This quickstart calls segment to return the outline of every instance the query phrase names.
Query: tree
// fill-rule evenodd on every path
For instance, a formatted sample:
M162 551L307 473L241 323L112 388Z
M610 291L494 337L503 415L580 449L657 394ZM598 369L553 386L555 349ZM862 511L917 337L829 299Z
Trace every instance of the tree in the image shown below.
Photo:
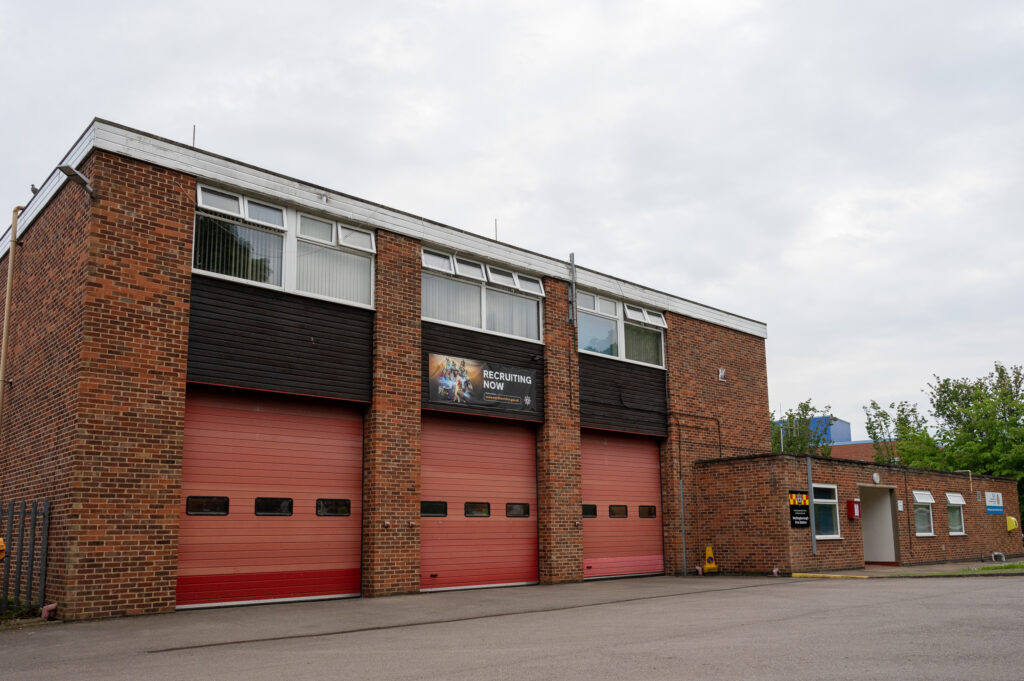
M770 413L772 451L799 454L817 454L823 456L831 456L832 442L830 436L830 427L835 420L830 414L831 408L828 404L820 411L813 405L810 398L797 405L796 409L789 409L781 419L776 419L774 412Z
M904 409L905 423L902 432L898 426L900 411L898 406L889 405L896 410L896 417L888 415L892 433L885 432L886 418L881 418L881 428L871 433L873 415L877 424L883 410L866 408L869 432L878 447L885 448L881 439L895 439L900 464L944 470L970 470L975 473L1009 477L1018 480L1018 492L1024 502L1024 369L1020 366L1007 367L995 361L993 371L983 377L954 379L934 376L935 382L928 384L932 418L935 424L935 435L932 439L919 416L916 420L916 404L912 412Z
M911 404L906 401L889 404L889 412L872 399L870 406L863 407L866 415L866 429L873 442L875 453L874 458L876 462L884 464L895 464L901 460L922 461L932 458L939 453L939 445L928 431L925 418L919 414L917 404Z

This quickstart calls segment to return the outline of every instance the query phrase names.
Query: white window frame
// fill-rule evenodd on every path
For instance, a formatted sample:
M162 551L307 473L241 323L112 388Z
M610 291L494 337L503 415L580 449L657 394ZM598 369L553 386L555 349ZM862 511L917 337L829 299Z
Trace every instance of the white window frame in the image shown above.
M581 290L577 292L577 310L607 319L615 320L618 355L611 355L587 350L577 347L579 353L600 357L608 358L641 366L658 368L666 371L665 336L667 325L649 321L650 317L648 311L640 306L612 299L594 292ZM654 364L630 359L626 357L625 338L625 324L630 324L659 331L661 339L661 352L662 364ZM594 297L595 308L580 307L578 299L580 294ZM614 304L616 311L614 315L599 311L602 300ZM643 314L643 320L627 319L627 311L630 308ZM656 312L660 317L664 321L664 313Z
M836 484L817 483L813 483L812 488L812 511L813 513L813 506L823 506L827 505L832 507L836 523L836 533L827 535L818 533L817 523L815 526L815 540L825 540L842 539L840 521L838 493L838 488ZM814 488L825 488L833 490L835 498L822 501L818 500L817 495L813 494Z
M231 216L237 219L245 219L245 210L243 197L239 194L218 188L204 185L198 185L196 203L197 207L207 210ZM233 213L214 206L208 205L202 202L204 191L210 191L219 194L235 198L238 207L238 211Z
M245 211L244 218L248 222L284 232L288 231L288 221L287 210L281 206L257 199L251 199L246 196L242 196ZM281 211L282 219L282 225L267 222L251 217L249 209L250 202Z
M455 274L455 263L452 255L432 250L432 249L423 248L421 251L421 266L436 272L440 272L450 276ZM432 256L447 259L449 269L443 269L427 262L427 254Z
M355 227L344 222L337 222L334 231L334 235L337 240L338 249L349 250L356 252L376 254L376 236L373 231ZM368 236L370 240L370 245L368 248L345 243L342 238L342 234L344 230L360 233Z
M284 206L254 197L250 199L255 203L282 210L285 227L249 218L248 209L249 197L237 192L203 184L197 183L195 214L206 212L213 216L221 216L249 227L265 230L283 235L281 285L263 283L192 267L193 272L209 277L291 294L363 309L375 310L376 235L373 231L312 213ZM369 304L304 291L297 289L297 243L300 240L322 247L328 247L361 255L369 255L370 262L369 275ZM301 215L332 225L332 242L298 234ZM233 197L239 201L240 213L232 213L202 203L204 189ZM341 243L341 232L342 228L366 234L370 237L371 249Z
M966 505L965 497L960 493L952 492L946 492L947 504L947 519L948 517L948 509L953 508L958 508L960 515L960 523L963 531L955 532L949 529L949 536L967 536L964 512L964 508Z
M337 229L334 221L326 219L303 212L299 212L296 221L296 235L298 239L306 240L312 243L327 245L335 245L335 241L337 237L336 231ZM301 233L302 221L304 217L327 225L331 228L332 240L324 240Z
M465 277L480 282L487 282L487 273L485 265L477 261L466 258L454 256L455 274L460 277ZM478 275L460 271L460 264L463 263L480 268Z
M912 507L914 512L915 536L922 537L932 537L936 536L934 530L934 523L933 506L935 502L931 492L926 490L916 490L912 491L913 501ZM930 527L930 532L919 532L917 526L917 508L920 507L927 507L929 515Z
M481 323L479 327L421 315L423 321L455 327L536 344L544 344L544 326L543 285L541 277L525 274L521 275L540 283L541 293L523 290L519 284L519 273L505 267L497 266L500 271L512 273L516 287L511 287L501 282L491 282L490 265L457 254L451 254L425 246L421 250L421 260L425 274L451 279L480 287L480 315ZM491 330L487 328L487 289L502 293L536 301L538 312L538 338L536 339ZM459 273L457 264L460 260L466 263L482 266L485 278L481 279L471 274ZM427 264L425 256L428 253L437 257L447 258L452 268L451 272Z

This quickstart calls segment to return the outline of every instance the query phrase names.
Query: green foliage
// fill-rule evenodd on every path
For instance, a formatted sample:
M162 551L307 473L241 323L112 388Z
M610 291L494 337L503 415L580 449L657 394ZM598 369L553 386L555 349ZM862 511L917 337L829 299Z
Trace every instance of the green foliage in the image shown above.
M899 462L902 456L905 463L909 460L922 461L933 458L940 453L939 445L928 431L925 418L919 414L917 405L904 401L889 404L888 410L881 407L876 401L872 400L870 406L864 407L866 418L866 429L873 442L875 453L874 458L876 462L884 464L894 464Z
M870 408L866 407L869 433L876 444L876 449L885 452L884 439L895 439L900 463L911 466L948 470L970 470L975 473L1008 477L1018 480L1018 493L1024 500L1024 369L1020 366L1007 367L996 361L992 372L983 377L953 379L934 376L936 382L928 384L931 412L935 425L935 435L933 440L914 408L904 408L905 432L901 432L898 426L900 414L899 406L890 405L897 413L890 415L873 402Z
M815 454L823 456L831 456L832 442L829 436L829 427L836 420L830 415L831 407L826 404L820 412L812 403L811 398L797 404L797 409L788 409L782 417L777 419L774 412L770 412L772 451L777 453L784 452L794 454ZM817 417L829 418L826 428L812 428L812 419Z

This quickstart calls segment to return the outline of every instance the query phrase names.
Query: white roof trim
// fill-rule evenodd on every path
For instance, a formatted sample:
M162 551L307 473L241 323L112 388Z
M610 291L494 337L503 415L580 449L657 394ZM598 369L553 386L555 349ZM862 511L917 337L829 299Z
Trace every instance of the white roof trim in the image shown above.
M538 275L554 277L566 281L571 278L571 268L567 262L518 248L324 188L309 184L96 118L60 163L77 167L93 148L100 149L189 174L201 181L256 195L351 222L419 239L428 247L433 246ZM767 337L766 324L586 269L577 268L577 281L581 287L660 311L669 311L763 338ZM26 230L66 178L54 170L19 219L19 236ZM0 257L6 252L8 239L5 235L0 242Z

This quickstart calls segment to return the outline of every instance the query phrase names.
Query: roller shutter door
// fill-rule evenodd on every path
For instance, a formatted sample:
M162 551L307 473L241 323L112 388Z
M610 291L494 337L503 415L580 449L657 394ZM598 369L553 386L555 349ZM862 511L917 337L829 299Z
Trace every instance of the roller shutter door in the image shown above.
M437 510L439 504L445 504L446 516L421 517L421 590L532 583L538 580L536 484L536 445L534 428L529 425L490 419L463 419L423 414L422 424L421 497L427 505L424 510ZM489 504L489 517L466 517L466 503ZM513 513L522 513L528 507L528 517L507 517L509 503ZM483 507L473 506L470 512L481 512Z
M310 599L355 594L360 592L362 413L334 402L284 398L265 394L190 389L186 406L177 592L177 607L286 599Z
M585 511L591 511L595 517L583 516L584 578L660 573L664 572L659 443L656 439L583 430L581 437L582 475L582 497Z

